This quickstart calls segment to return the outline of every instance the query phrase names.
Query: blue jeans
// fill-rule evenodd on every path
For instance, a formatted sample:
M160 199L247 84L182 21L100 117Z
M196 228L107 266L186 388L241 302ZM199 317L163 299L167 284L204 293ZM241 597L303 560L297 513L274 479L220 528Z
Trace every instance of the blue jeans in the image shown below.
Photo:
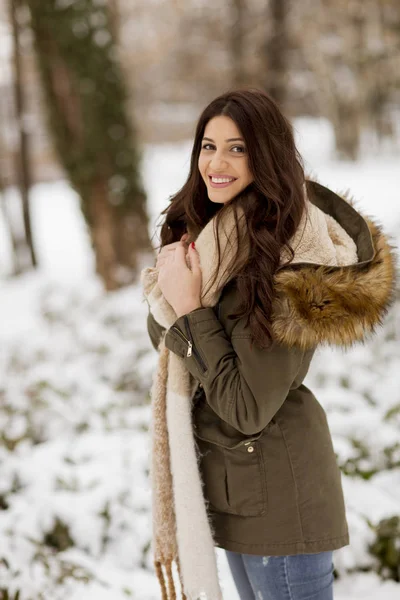
M244 554L229 551L225 551L233 578L241 600L333 600L333 584L334 578L333 574L332 551L309 554L303 554L283 556L264 556Z

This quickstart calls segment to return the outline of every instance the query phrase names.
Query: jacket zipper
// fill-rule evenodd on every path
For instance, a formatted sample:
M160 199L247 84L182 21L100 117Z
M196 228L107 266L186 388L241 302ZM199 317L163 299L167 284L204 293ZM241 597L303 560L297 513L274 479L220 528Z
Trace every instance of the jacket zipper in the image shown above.
M193 343L193 339L191 335L189 320L187 316L188 315L184 315L184 319L186 327L186 329L190 338L190 345L191 353L193 352L194 355L203 372L207 371L207 367L204 362L198 351Z
M190 329L188 317L184 314L184 319L187 331L189 332L190 339L188 340L183 334L178 327L174 326L170 328L177 332L180 337L185 341L188 347L186 356L189 357L193 354L195 357L202 371L205 372L207 368L202 358L193 343L193 340L190 334Z
M191 341L187 340L187 339L183 334L178 327L174 326L172 326L171 329L177 332L177 333L181 339L183 339L188 346L188 348L186 356L189 357L192 355L192 351L193 345Z

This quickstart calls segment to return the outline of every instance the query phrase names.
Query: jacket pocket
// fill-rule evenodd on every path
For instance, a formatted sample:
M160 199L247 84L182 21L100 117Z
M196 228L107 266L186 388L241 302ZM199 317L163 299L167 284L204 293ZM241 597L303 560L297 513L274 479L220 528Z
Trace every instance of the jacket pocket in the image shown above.
M265 513L267 509L267 495L263 456L259 440L262 432L251 438L247 438L231 447L223 446L201 438L197 435L197 441L200 458L200 470L204 486L204 494L212 509L221 512L244 516L259 516Z

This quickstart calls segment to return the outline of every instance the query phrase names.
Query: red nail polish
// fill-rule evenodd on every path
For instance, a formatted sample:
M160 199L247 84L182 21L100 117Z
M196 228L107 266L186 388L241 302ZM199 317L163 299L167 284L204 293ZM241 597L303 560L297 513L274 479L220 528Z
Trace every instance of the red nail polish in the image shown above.
M192 242L191 245L192 248L195 249L195 242Z

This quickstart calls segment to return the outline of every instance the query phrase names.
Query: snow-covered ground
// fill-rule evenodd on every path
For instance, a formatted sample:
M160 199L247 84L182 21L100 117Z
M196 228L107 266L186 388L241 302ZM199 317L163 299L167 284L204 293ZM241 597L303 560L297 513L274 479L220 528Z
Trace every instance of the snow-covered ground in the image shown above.
M149 389L157 357L148 340L145 324L148 308L137 285L106 296L93 273L93 257L79 209L78 200L66 182L37 185L33 192L33 224L41 269L14 280L7 277L10 259L5 229L0 217L0 384L0 589L21 590L20 600L120 600L128 598L155 600L160 597L151 561L151 532L149 470ZM306 381L327 411L339 463L343 469L343 481L352 544L333 553L339 577L335 583L335 600L392 600L400 598L400 583L382 580L375 572L358 572L375 566L367 546L374 538L372 526L385 517L400 515L400 412L399 369L399 310L390 312L385 328L370 342L347 353L319 350ZM341 163L331 158L331 132L325 122L302 119L295 123L299 146L310 173L335 190L351 189L361 209L375 217L396 237L400 222L400 195L398 183L398 162L393 153L365 156L357 164ZM190 143L147 147L142 168L149 198L152 230L169 197L183 184L189 167ZM223 551L217 550L225 600L238 600ZM351 475L355 469L372 475L369 479ZM54 535L65 551L54 551Z

